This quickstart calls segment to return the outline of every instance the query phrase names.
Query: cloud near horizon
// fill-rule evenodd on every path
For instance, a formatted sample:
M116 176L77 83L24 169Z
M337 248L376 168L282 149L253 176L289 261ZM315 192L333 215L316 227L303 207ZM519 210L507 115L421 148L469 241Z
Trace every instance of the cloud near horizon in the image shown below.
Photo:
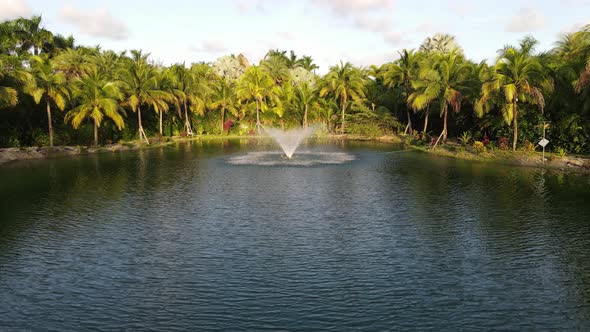
M102 37L114 40L121 40L129 38L129 32L128 28L124 22L116 18L106 9L100 9L90 12L84 12L76 9L70 6L64 6L59 13L58 17L61 21L75 26L82 32L94 37Z
M26 1L22 0L4 0L0 2L0 22L15 19L21 17L30 17L33 13L31 8Z
M506 27L506 31L511 32L531 32L536 31L542 29L545 25L545 18L542 12L534 8L520 8L510 20Z
M206 40L201 43L201 46L195 47L193 47L189 48L193 51L197 52L201 52L211 54L217 54L222 53L228 51L228 49L224 44L224 43L218 40Z

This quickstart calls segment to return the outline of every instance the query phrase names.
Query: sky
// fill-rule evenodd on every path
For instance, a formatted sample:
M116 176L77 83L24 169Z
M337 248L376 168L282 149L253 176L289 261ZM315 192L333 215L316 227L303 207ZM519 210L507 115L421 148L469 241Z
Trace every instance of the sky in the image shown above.
M45 27L55 33L74 36L78 45L99 46L117 51L139 49L151 53L152 58L167 65L175 63L212 62L222 55L243 53L251 63L257 63L269 49L294 50L296 55L311 55L322 72L344 60L359 66L379 65L397 58L399 50L417 48L425 38L438 32L454 34L469 59L478 62L482 60L493 62L499 49L508 44L517 44L524 36L531 35L539 40L538 51L550 50L562 34L576 30L590 22L590 0L497 0L493 1L445 0L192 0L0 0L0 21L42 14Z

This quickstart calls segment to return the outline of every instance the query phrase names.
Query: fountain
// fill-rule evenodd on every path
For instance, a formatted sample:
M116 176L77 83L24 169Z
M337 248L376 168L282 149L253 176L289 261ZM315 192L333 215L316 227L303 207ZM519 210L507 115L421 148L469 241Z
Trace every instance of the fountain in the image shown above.
M291 129L286 131L274 128L267 128L263 127L263 132L273 138L281 148L283 152L275 151L252 151L245 154L240 154L232 156L228 159L228 163L234 165L280 166L289 167L307 167L317 165L334 165L347 163L356 159L353 155L343 152L317 151L317 147L297 152L297 158L293 158L293 155L304 139L310 136L317 131L318 126L311 126L306 128Z
M299 128L287 130L286 131L274 128L263 128L263 130L275 140L279 144L287 158L291 159L296 150L303 140L313 134L317 129L314 125L306 128Z

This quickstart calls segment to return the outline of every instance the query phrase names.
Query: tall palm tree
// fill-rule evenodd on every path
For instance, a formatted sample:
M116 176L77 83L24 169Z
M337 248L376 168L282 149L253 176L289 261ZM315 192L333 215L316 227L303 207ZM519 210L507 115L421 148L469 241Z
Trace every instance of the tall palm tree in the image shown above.
M215 82L211 96L211 108L220 110L221 122L221 131L222 135L224 131L225 115L226 112L230 112L232 115L237 116L238 112L236 105L236 98L235 81L226 80L221 78Z
M175 99L173 95L174 90L172 81L169 75L163 68L156 69L156 88L162 91L167 94L163 97L156 99L154 103L152 103L152 107L159 117L159 137L161 138L163 135L163 113L168 112L170 106L169 102L175 103Z
M348 106L349 101L354 100L358 100L364 97L363 84L362 76L360 70L349 63L344 63L342 62L338 65L331 67L329 72L324 79L323 86L320 91L320 96L324 97L329 94L333 95L335 99L340 100L340 106L342 114L341 123L341 134L344 134L345 130L345 111Z
M33 16L29 19L25 18L20 18L16 20L16 29L15 33L20 42L21 48L23 51L27 51L33 48L33 54L38 56L45 43L53 42L53 34L41 26L42 16Z
M404 49L403 51L399 52L400 58L393 63L387 66L385 72L383 73L384 79L384 83L391 88L399 86L400 96L404 101L408 106L408 98L412 91L412 86L411 82L417 78L418 76L420 62L423 58L423 54L414 52L414 50L410 50ZM412 125L409 107L406 105L407 124L404 134L408 132L412 135ZM427 116L425 122L427 126Z
M188 135L193 135L188 114L189 105L194 101L194 73L183 64L176 64L171 66L169 70L175 87L173 94L178 104L183 106L185 125L185 130Z
M309 82L304 82L295 86L295 93L297 100L299 104L303 108L304 112L302 123L303 127L308 127L309 123L308 122L309 108L313 106L317 102L318 94L314 84Z
M518 129L519 103L526 103L537 106L542 112L544 108L545 102L541 87L543 85L547 86L550 84L544 76L543 69L537 57L533 55L534 47L537 43L535 39L528 37L521 41L519 47L507 46L501 52L495 67L494 79L490 82L484 83L482 90L482 94L478 104L483 104L493 97L496 92L503 92L504 96L504 100L501 109L505 122L509 124L513 123L513 150L516 150L518 137Z
M443 117L443 129L439 137L434 146L435 148L442 137L444 143L447 139L447 126L448 110L449 106L456 112L460 111L463 98L465 91L469 89L469 81L471 77L472 66L459 54L452 52L447 54L441 53L437 53L433 54L433 61L426 67L422 68L418 79L413 82L414 91L409 97L413 107L418 110L422 110L432 103L438 104L441 117Z
M211 87L217 78L212 67L207 63L193 63L190 68L193 77L192 88L191 105L189 109L191 112L200 116L204 116L207 110L207 106L210 102Z
M254 99L256 106L256 129L259 130L261 125L260 120L260 115L259 115L262 104L265 98L270 95L274 83L271 77L258 66L250 66L242 76L238 84L237 95L243 99Z
M105 116L111 119L119 130L125 127L124 119L121 113L122 109L119 103L124 97L117 83L107 80L104 74L100 72L97 68L92 68L75 80L73 95L76 101L77 106L67 113L65 119L66 122L71 122L72 126L77 129L83 121L88 118L92 119L94 127L94 144L98 146L98 130Z
M123 83L127 98L127 102L133 112L137 112L138 116L138 130L140 140L144 139L148 145L149 141L142 125L141 108L144 104L156 109L172 98L169 94L158 87L158 74L155 68L149 65L147 61L149 54L142 54L142 51L132 50L131 53L132 57L127 66L120 71L120 78Z
M53 131L51 111L51 107L52 103L61 110L65 109L66 101L69 97L69 92L67 88L67 83L65 75L61 72L56 71L51 61L45 56L32 56L30 63L31 71L33 79L25 86L25 92L32 96L37 105L42 101L45 102L48 121L49 142L51 147L53 147Z

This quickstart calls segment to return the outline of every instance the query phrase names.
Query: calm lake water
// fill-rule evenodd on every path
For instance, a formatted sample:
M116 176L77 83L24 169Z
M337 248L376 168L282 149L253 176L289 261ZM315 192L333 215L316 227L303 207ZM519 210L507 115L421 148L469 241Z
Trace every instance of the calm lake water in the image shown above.
M269 142L215 140L141 151L13 163L0 167L0 331L41 330L72 331L92 330L293 331L475 330L488 329L529 330L533 329L590 330L590 177L440 158L413 151L401 151L393 145L354 142L308 144L292 162L266 151L277 151Z

